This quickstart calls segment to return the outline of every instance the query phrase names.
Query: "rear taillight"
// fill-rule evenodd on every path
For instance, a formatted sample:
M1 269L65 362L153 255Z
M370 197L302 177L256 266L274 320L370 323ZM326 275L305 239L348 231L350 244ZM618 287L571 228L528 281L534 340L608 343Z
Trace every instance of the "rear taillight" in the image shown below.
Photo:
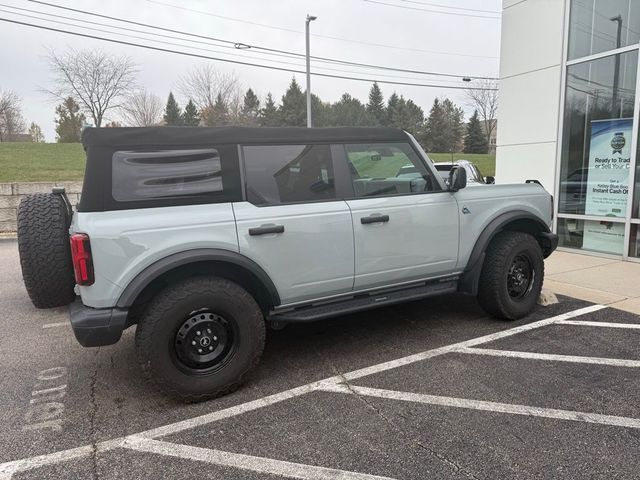
M85 286L92 285L94 282L94 274L89 235L78 233L70 236L71 253L76 283Z

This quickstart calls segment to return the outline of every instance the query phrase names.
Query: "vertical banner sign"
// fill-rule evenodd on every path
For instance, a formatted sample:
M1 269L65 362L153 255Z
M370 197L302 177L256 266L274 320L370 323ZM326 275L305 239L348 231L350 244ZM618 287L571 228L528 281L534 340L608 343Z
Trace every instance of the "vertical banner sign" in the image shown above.
M633 118L624 118L623 119L595 120L591 122L591 132L588 177L586 188L585 214L599 216L624 217L626 212L629 184L628 185L631 151L631 143ZM622 254L624 245L624 224L605 222L585 222L583 248L612 253Z

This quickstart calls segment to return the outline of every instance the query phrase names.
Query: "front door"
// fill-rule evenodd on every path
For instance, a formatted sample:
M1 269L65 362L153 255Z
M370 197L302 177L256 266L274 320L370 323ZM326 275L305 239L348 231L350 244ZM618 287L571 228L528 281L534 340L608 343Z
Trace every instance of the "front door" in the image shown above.
M344 146L345 157L351 176L354 198L347 201L352 214L355 244L355 290L377 287L430 278L455 271L458 254L458 205L453 195L443 189L442 183L436 179L434 171L426 166L408 142L402 143L353 144Z
M349 292L353 286L354 264L353 231L350 211L345 201L336 198L331 150L330 145L268 145L243 147L246 182L246 201L233 204L237 227L240 253L252 259L266 271L278 289L282 305Z

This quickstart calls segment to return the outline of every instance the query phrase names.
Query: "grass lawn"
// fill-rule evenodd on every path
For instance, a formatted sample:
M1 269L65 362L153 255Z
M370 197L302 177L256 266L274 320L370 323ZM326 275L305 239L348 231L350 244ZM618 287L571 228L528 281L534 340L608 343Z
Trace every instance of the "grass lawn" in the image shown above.
M0 143L0 182L6 183L13 182L60 181L74 181L83 179L85 163L85 153L80 143L67 144L61 143L8 143Z
M453 156L454 161L461 159L469 160L476 165L484 176L495 176L495 154L476 154L454 153ZM451 162L451 153L429 153L428 155L433 162Z
M370 156L358 157L358 154L350 154L349 157L360 176L365 176L383 178L394 177L402 166L406 165L410 162L405 155L396 153L391 157L384 157L380 160L374 162L370 161ZM495 176L495 154L475 154L453 153L453 160L466 159L476 164L484 176ZM450 153L430 153L429 156L433 162L450 162L452 157Z
M58 181L71 181L83 179L85 160L84 152L80 144L0 143L0 183L17 182ZM465 159L472 161L479 167L483 175L495 175L495 155L453 153L454 160ZM402 156L394 155L394 157L384 159L376 165L375 171L360 173L381 177L390 177L395 175L400 167L406 163ZM445 153L430 153L429 157L435 162L451 161L451 154Z

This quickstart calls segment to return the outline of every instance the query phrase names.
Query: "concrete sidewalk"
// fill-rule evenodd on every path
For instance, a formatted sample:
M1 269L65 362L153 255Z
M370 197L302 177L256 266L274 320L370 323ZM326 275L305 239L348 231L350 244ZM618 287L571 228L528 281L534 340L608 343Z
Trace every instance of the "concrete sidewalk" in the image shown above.
M544 287L555 293L606 305L640 315L640 264L612 259L559 251L555 251L545 262L545 278Z

